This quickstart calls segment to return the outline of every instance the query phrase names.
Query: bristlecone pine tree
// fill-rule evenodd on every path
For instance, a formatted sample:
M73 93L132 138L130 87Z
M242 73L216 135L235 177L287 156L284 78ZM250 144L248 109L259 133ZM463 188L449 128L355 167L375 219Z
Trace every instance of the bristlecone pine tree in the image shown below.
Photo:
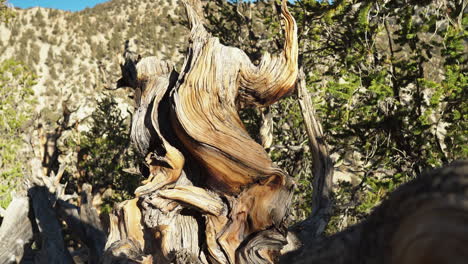
M294 89L298 75L298 51L296 22L287 9L286 1L282 1L281 13L285 29L285 42L282 52L276 56L265 55L256 67L242 50L220 44L218 38L211 36L204 28L198 6L185 3L190 29L190 44L181 72L176 72L172 63L152 57L142 58L127 49L122 70L123 77L117 85L134 88L137 109L133 116L131 137L149 167L149 178L135 192L137 198L118 204L110 218L110 233L106 244L105 263L115 263L122 259L145 263L276 263L283 247L290 242L285 224L294 184L289 176L273 164L264 149L249 136L238 114L239 109L248 106L262 107L270 105L288 94ZM280 260L285 263L424 263L428 259L453 263L467 258L462 253L454 251L466 239L468 231L460 227L468 212L461 203L438 199L452 195L466 201L465 196L458 187L466 188L466 162L438 172L404 186L370 216L368 220L323 241L315 238L313 219L309 219L294 228L303 245L300 249L283 256ZM444 228L436 235L432 231L443 210L456 229ZM436 250L437 241L444 239L452 247ZM426 244L413 239L418 235L428 239ZM460 231L459 235L447 240L454 229ZM411 228L415 223L421 223L420 228Z
M191 30L189 48L180 74L171 63L152 57L142 58L127 47L119 87L133 87L137 108L133 116L131 135L132 141L146 160L148 178L135 192L135 198L116 205L109 219L109 233L107 238L98 215L92 203L92 185L83 183L81 197L66 194L66 184L60 183L66 167L62 164L56 174L44 169L40 158L30 159L31 175L26 176L28 193L16 195L4 214L0 228L0 263L187 263L220 263L224 264L267 263L390 263L394 264L467 263L468 253L465 249L468 242L468 162L459 162L424 175L404 185L397 190L362 222L328 238L318 238L329 213L333 167L305 85L304 73L298 71L298 48L296 23L283 0L281 10L285 31L284 49L276 56L264 55L259 64L255 66L243 51L223 45L206 31L202 23L200 6L196 0L191 6L184 1ZM286 222L294 184L286 173L274 165L263 148L249 136L238 114L243 107L264 107L276 102L293 90L297 83L298 95L313 153L313 211L309 218L288 229ZM78 249L71 253L67 241L73 240L79 243ZM67 237L62 236L63 223L66 223ZM32 134L29 143L36 144ZM78 205L71 203L75 198L79 200Z
M191 5L185 4L191 31L189 49L180 73L175 71L172 63L151 57L140 59L130 52L126 52L126 61L122 68L124 77L119 84L135 88L137 108L133 116L131 137L141 154L146 157L150 175L145 184L136 190L136 199L122 203L112 218L108 249L117 257L122 250L144 251L148 248L156 248L155 257L157 263L169 260L180 254L204 261L208 260L221 263L249 263L267 260L271 262L285 243L285 222L294 184L290 177L273 163L264 149L249 136L238 114L239 108L254 105L260 107L272 104L291 92L295 86L298 73L298 55L296 23L283 0L281 13L285 26L285 43L283 52L277 56L265 55L258 66L254 65L243 51L223 45L206 31L199 15Z

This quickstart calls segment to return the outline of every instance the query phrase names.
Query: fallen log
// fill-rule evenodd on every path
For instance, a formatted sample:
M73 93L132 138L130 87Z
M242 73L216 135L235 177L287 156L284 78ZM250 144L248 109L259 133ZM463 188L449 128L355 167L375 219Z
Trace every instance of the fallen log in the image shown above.
M35 186L29 189L28 193L33 201L32 205L37 226L38 226L42 241L42 250L37 257L39 263L74 263L68 250L65 246L61 227L56 214L50 203L48 196L49 192L45 186Z

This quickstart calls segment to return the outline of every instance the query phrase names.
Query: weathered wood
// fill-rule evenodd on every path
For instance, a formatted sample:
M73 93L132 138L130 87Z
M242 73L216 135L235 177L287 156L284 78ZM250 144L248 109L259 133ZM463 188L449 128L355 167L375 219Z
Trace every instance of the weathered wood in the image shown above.
M172 189L162 190L158 192L161 197L188 204L202 211L213 215L220 216L225 208L225 207L221 200L216 196L211 194L204 190L204 189L192 186L177 186Z
M135 89L141 94L136 98L138 107L132 121L132 130L131 137L133 142L137 147L142 155L146 156L146 161L150 169L150 177L143 186L139 187L135 192L137 196L147 194L159 189L168 184L174 183L180 176L185 161L184 157L180 151L169 143L160 130L160 121L159 105L166 94L169 88L174 82L178 74L173 70L173 66L168 62L159 60L154 57L149 57L141 60L136 66L136 85ZM162 117L168 122L167 116ZM163 115L167 109L161 111Z
M137 205L138 200L136 197L135 199L123 202L118 205L114 210L114 212L110 219L110 231L107 242L106 247L107 249L112 244L121 240L127 239L136 242L140 250L144 249L143 228L141 224L141 213ZM118 221L119 218L122 221Z
M264 56L259 66L254 66L245 53L237 49L220 44L217 38L211 37L202 26L200 19L190 6L186 7L191 27L191 44L181 73L173 94L173 122L176 134L190 153L207 169L206 186L227 195L240 194L229 215L230 221L219 237L218 242L222 247L231 263L235 262L235 250L245 238L254 232L263 230L273 225L280 225L289 205L292 182L284 172L273 164L264 149L249 136L240 119L237 110L240 105L250 105L267 106L289 93L294 88L297 74L297 31L295 22L283 0L282 15L285 25L285 44L283 53L276 57Z
M55 210L60 220L65 221L69 230L74 238L82 243L86 254L87 263L99 263L104 252L104 248L106 241L106 235L104 232L97 212L90 202L92 200L91 187L89 184L83 184L83 192L81 196L81 206L79 207L70 203L63 199L68 197L64 195L60 196L56 203Z
M27 191L32 201L32 207L34 211L34 216L36 220L36 223L39 229L42 241L42 248L38 258L38 263L73 263L73 261L70 254L65 246L62 234L62 230L60 224L57 219L57 216L53 208L49 199L49 190L44 186L34 186Z
M113 214L110 215L110 230L105 248L105 253L102 259L102 263L152 263L153 257L144 253L145 241L144 237L141 212L137 206L138 199L134 199L120 204L115 208Z
M12 201L6 210L0 229L0 263L19 263L22 258L23 258L25 245L29 244L33 237L33 230L31 222L28 216L30 208L28 196L20 196L18 197L14 197Z
M306 86L305 75L301 67L297 88L298 99L307 133L311 150L313 160L312 161L313 187L312 202L311 206L312 212L306 220L296 225L292 230L299 236L300 240L313 240L318 236L322 234L327 225L331 215L332 204L333 172L333 163L330 157L328 147L324 139L322 128L315 115L315 110L312 104L312 100Z
M133 240L129 238L118 240L111 244L103 257L103 264L121 263L128 264L152 264L153 260L152 256L144 256L143 252L139 249L139 242Z
M254 264L269 263L276 263L279 256L280 251L287 243L284 234L278 230L266 230L260 232L256 234L251 238L246 240L238 249L236 253L236 263L250 263Z
M142 59L127 49L125 55L126 61L121 67L123 76L118 85L132 87L135 91L136 110L133 116L131 136L133 142L144 157L150 173L148 178L135 192L137 197L131 208L135 213L133 218L125 218L125 203L117 207L111 219L111 232L106 249L115 256L120 251L110 246L120 239L132 239L133 246L139 245L134 251L153 255L156 261L162 262L175 261L178 252L195 257L204 263L208 260L224 263L236 263L236 251L245 239L249 240L259 232L284 228L284 221L292 195L293 182L286 173L274 165L264 149L249 136L238 114L239 108L245 106L268 106L294 90L297 74L297 30L295 22L283 0L281 12L285 26L285 44L283 52L277 56L266 54L259 65L255 66L243 51L220 44L218 39L210 35L203 26L200 13L184 2L191 30L190 43L181 73L176 72L171 63L151 57ZM278 244L258 241L266 236L257 236L256 242L249 244L249 250L260 250L267 252L262 261L268 264L281 248ZM144 239L132 236L130 230L142 230ZM287 234L277 233L281 237Z
M468 258L468 253L464 249L468 239L468 196L466 190L468 190L468 161L454 163L450 166L432 171L415 180L403 185L394 192L363 222L351 227L340 233L324 239L306 240L301 249L283 256L281 263L350 263L401 263L405 264L434 263L465 263Z
M65 194L65 185L59 183L65 167L55 176L45 177L37 161L33 167L32 186L29 191L35 219L42 239L41 252L37 257L37 263L68 263L73 261L65 246L55 212L66 222L72 233L85 247L75 253L81 257L78 262L101 263L263 263L295 263L465 263L468 256L464 248L468 241L468 194L468 162L459 163L447 168L435 171L400 188L378 207L367 220L331 237L319 238L328 220L331 202L330 196L333 168L319 123L315 119L313 106L302 75L298 91L299 101L313 152L314 193L312 214L306 221L295 226L294 230L302 242L302 247L279 257L297 245L296 235L287 232L285 222L292 193L293 183L289 176L274 165L263 148L271 142L270 124L265 114L263 147L249 136L238 115L238 110L245 106L266 107L293 91L297 75L297 31L295 23L286 6L286 1L282 1L281 13L285 24L285 48L279 56L265 55L258 67L254 65L243 51L222 45L204 29L200 16L201 8L197 4L197 11L186 3L186 8L191 28L191 41L181 73L176 72L172 63L152 57L142 58L128 49L125 54L126 62L121 66L123 76L118 85L132 87L135 91L136 111L133 115L131 137L137 149L144 157L149 170L149 176L135 192L135 198L116 205L110 217L110 232L106 241L96 210L91 205L91 185L84 185L79 207L66 202L71 196ZM23 226L25 237L30 237L32 228L27 222L27 205L13 201L12 208L19 215L16 223L8 214L0 230L0 239L10 241L19 235L6 228ZM4 256L8 260L21 257L19 244L11 242L13 255L4 254L6 244L0 244L0 261Z
M106 237L101 224L99 216L96 210L92 204L92 187L88 184L83 184L83 191L81 196L80 217L80 221L83 227L84 231L84 238L83 242L89 250L89 255L88 259L89 263L99 263L100 259L104 252L104 248L106 243Z
M269 105L288 93L294 88L297 74L297 33L296 25L286 6L286 1L283 1L282 15L286 24L285 31L286 38L284 51L279 57L272 57L266 53L258 67L254 65L243 51L220 44L218 39L209 35L201 24L200 20L191 7L187 6L188 17L192 26L191 37L192 43L189 48L188 55L183 66L184 71L180 75L173 96L173 120L178 138L182 141L184 145L205 167L209 173L206 179L208 186L222 192L236 194L240 193L244 187L257 181L262 181L272 177L278 177L286 182L288 178L284 172L273 165L265 150L249 136L237 112L239 105ZM195 103L197 100L204 103Z
M285 43L283 52L277 56L265 55L258 66L254 65L243 51L223 45L206 31L199 14L189 4L185 3L190 29L190 43L181 72L176 72L171 63L151 57L142 59L131 52L126 51L126 62L122 65L123 77L118 83L134 88L137 108L132 121L132 141L143 156L149 169L148 179L136 190L136 198L118 205L111 216L111 231L106 247L105 263L114 263L125 255L127 261L141 262L146 256L158 263L275 263L284 246L298 240L287 234L284 222L291 199L293 183L289 176L273 164L263 147L250 137L239 117L238 110L245 106L266 107L294 90L298 73L297 64L297 31L295 22L287 8L286 1L282 1L281 13L285 27ZM347 263L349 255L358 260L369 261L376 258L361 257L362 238L370 235L369 226L380 228L381 224L362 223L332 237L321 240L317 239L327 224L330 212L333 169L320 125L315 118L310 96L306 89L304 76L299 84L298 96L313 153L314 190L312 215L294 229L303 244L302 248L287 255L282 259L294 263ZM385 257L393 256L389 252L377 251Z
M57 215L53 207L57 200L59 195L64 193L64 187L54 183L59 183L60 174L49 177L45 176L42 167L41 162L38 158L34 158L30 161L31 173L31 186L28 190L28 195L31 201L31 208L33 209L35 221L40 233L41 243L41 250L36 257L36 261L39 263L73 263L72 258L64 243L61 226L58 220Z
M261 110L261 119L262 117L261 126L259 132L260 137L261 141L261 145L266 149L270 148L273 142L273 118L271 114L270 109L269 107L265 107L267 108Z
M52 171L51 176L45 176L41 167L40 159L35 158L31 160L32 173L30 179L30 187L28 191L35 218L39 231L39 235L42 240L41 246L41 250L36 258L39 263L64 263L73 262L69 252L66 248L62 235L62 228L58 220L65 221L74 238L78 240L83 244L85 251L81 252L76 252L89 263L99 263L103 253L106 237L102 229L99 217L97 212L92 206L90 202L92 199L91 190L91 186L88 184L83 185L83 192L81 198L81 206L79 207L67 202L73 198L79 198L74 194L65 194L66 184L61 184L60 181L65 170L65 166L61 165L56 176Z

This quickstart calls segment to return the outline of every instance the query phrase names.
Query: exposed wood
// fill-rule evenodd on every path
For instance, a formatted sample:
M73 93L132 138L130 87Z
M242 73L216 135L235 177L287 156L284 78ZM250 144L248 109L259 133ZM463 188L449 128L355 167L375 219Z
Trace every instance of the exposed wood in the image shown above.
M35 260L39 263L73 263L72 258L64 243L61 226L58 220L57 215L53 207L57 200L57 195L63 194L63 186L55 186L54 183L58 182L56 176L50 177L45 176L42 167L41 162L38 158L34 158L30 162L32 172L31 177L32 185L28 190L28 195L32 202L31 204L34 214L35 221L40 233L41 243L41 250ZM60 173L58 176L61 177Z
M405 264L442 263L465 263L468 258L467 251L463 249L468 241L468 197L466 191L468 187L468 161L454 163L450 166L427 173L415 180L403 185L394 192L363 222L351 227L340 233L324 239L306 240L303 247L282 257L281 263L350 263L401 263Z
M173 122L177 135L184 145L205 167L209 173L206 180L210 187L222 192L233 194L239 194L245 186L260 180L265 180L269 177L281 177L284 182L288 178L284 172L273 165L265 150L249 136L240 119L237 110L238 104L245 105L268 105L278 100L283 96L291 92L295 84L297 73L297 31L295 23L286 6L286 1L283 1L282 14L286 25L285 30L285 49L279 57L272 57L266 54L258 67L252 64L245 53L241 50L220 44L218 39L210 36L203 27L199 19L190 6L187 6L188 17L192 26L191 37L192 44L189 48L188 55L183 67L184 71L180 75L173 95L174 105ZM202 104L193 102L201 99Z
M96 210L92 205L92 193L91 195L92 187L88 184L83 184L83 192L81 196L80 217L80 221L84 228L84 238L83 243L88 247L89 251L89 263L99 263L100 259L103 254L106 241L106 237L104 232L100 221L99 216Z
M247 239L239 248L236 255L236 263L276 263L279 256L279 253L283 247L287 244L287 241L282 233L277 230L266 230L258 233L254 235L251 239Z
M239 108L245 106L268 106L291 92L295 86L297 74L297 30L295 22L283 0L281 13L285 26L285 49L277 56L265 55L259 65L255 66L244 52L236 48L224 46L203 27L198 0L194 1L198 8L185 3L188 18L191 29L190 44L181 73L176 72L171 63L151 57L142 59L127 49L125 55L126 61L122 66L122 77L118 85L134 88L137 108L133 116L131 136L133 142L145 159L150 172L147 179L135 192L137 197L129 208L128 201L117 207L111 219L111 232L106 249L115 256L120 253L115 241L129 239L128 247L134 247L133 251L152 254L157 262L168 262L177 260L177 252L182 252L203 262L210 260L222 263L249 262L254 255L261 251L260 263L271 263L285 243L261 242L267 232L270 237L279 236L278 241L285 241L286 233L276 231L284 229L284 222L292 196L293 181L285 172L273 164L263 147L249 136L238 114ZM236 262L236 252L246 240L251 241L242 247L246 253Z
M89 263L99 263L104 251L104 247L106 242L106 235L102 228L100 220L96 210L94 209L89 201L91 201L91 186L86 183L83 187L84 190L81 196L81 206L79 207L68 202L60 197L57 201L55 208L56 211L60 220L65 221L74 238L81 242L85 247L86 253L86 257Z
M28 216L30 207L28 197L22 196L14 197L12 201L6 210L0 229L0 263L19 263L22 258L23 258L25 245L29 244L33 237L33 229L30 220Z
M266 149L270 148L273 142L273 118L269 107L265 107L267 108L261 110L261 119L262 117L261 126L259 132L261 141L261 145Z
M35 256L36 263L70 263L79 262L84 260L88 263L99 263L103 252L106 237L102 229L98 215L96 211L88 201L92 200L91 193L91 186L85 184L83 193L81 199L81 208L71 204L68 201L73 198L77 198L76 195L65 194L65 190L66 184L61 184L60 181L66 166L61 166L56 176L52 171L50 176L45 176L43 172L41 162L37 157L29 161L33 172L29 178L29 204L33 211L32 216L39 232L37 235L41 241L36 241L37 245L40 249L39 253ZM74 258L73 260L65 245L62 233L62 227L58 219L67 223L68 228L77 240L82 243L84 250L80 252L74 252ZM28 245L23 245L25 251Z
M192 186L177 186L172 189L163 190L159 191L159 195L164 198L169 199L176 201L185 203L193 206L202 211L216 216L220 216L225 208L221 200L215 195L211 195L206 191L204 189Z
M323 233L328 223L330 216L332 204L331 200L333 179L333 163L330 157L328 147L324 139L324 135L320 124L315 117L315 110L312 104L311 98L306 86L305 75L302 68L300 71L297 89L299 103L307 132L313 160L312 172L314 177L313 184L312 205L311 203L312 213L308 218L293 228L301 240L311 240Z
M218 241L231 263L235 262L235 250L246 237L255 232L263 230L273 225L281 225L289 204L292 182L284 172L273 164L264 149L249 136L240 119L237 110L240 105L251 105L266 106L273 103L292 91L296 82L297 70L297 31L295 22L283 0L282 15L285 25L285 44L283 53L276 57L264 56L259 66L253 65L244 52L237 49L220 44L218 39L210 36L203 27L200 19L190 6L186 6L191 28L191 45L173 94L173 122L176 134L188 151L207 169L206 186L227 195L240 195L233 205L229 216L230 222L219 237ZM278 207L272 209L273 204Z
M107 242L106 246L106 250L108 250L110 246L116 242L123 240L134 241L131 243L136 243L136 245L140 251L144 248L143 227L141 224L141 213L137 205L138 199L134 199L132 200L126 201L118 205L114 210L114 212L110 219L110 231Z
M122 239L116 241L110 246L108 250L103 257L103 264L122 263L135 264L133 263L140 264L152 264L154 259L150 256L144 256L142 252L139 247L138 242L131 239Z
M132 122L131 138L149 170L147 178L135 192L135 197L116 205L109 217L109 234L106 240L97 212L92 206L91 185L84 185L78 206L68 202L77 195L64 194L66 185L60 183L65 167L60 167L58 173L45 176L40 160L33 160L29 192L30 200L23 198L14 200L0 229L0 260L15 261L22 257L21 244L29 240L36 224L41 239L36 263L124 263L228 263L404 263L465 263L468 258L465 248L468 241L468 173L468 162L462 162L433 172L401 187L377 208L367 220L330 237L320 237L329 219L333 168L320 124L317 120L302 72L298 86L298 96L313 155L314 192L311 216L288 232L286 221L294 185L292 179L272 162L265 150L271 140L271 116L265 113L262 145L255 142L248 134L237 112L244 106L265 108L293 91L298 77L297 30L295 22L288 10L286 1L282 0L281 13L285 28L285 46L279 55L265 55L256 67L242 50L223 45L203 28L200 0L191 0L191 4L184 3L191 29L190 43L181 73L175 71L173 63L152 57L142 58L127 45L121 78L116 86L133 88L136 108ZM57 215L65 222L73 237L84 246L72 258L65 245ZM27 208L33 208L33 222L29 221Z
M62 234L62 230L56 214L52 207L51 202L48 198L50 194L48 189L43 186L35 186L29 189L28 194L33 202L32 207L34 211L34 216L41 235L42 243L42 249L38 257L38 263L64 263L73 263L73 261L70 254L65 246Z

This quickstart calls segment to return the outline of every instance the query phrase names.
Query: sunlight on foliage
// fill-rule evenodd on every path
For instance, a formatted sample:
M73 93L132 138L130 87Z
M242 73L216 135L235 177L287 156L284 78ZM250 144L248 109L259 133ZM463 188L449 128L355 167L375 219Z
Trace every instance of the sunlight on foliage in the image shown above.
M36 77L23 64L10 60L0 63L0 133L2 136L0 138L0 206L4 208L8 205L11 200L11 192L17 188L24 173L25 161L24 150L25 146L22 134L29 126L28 122L32 116L35 102L32 87L35 83Z

